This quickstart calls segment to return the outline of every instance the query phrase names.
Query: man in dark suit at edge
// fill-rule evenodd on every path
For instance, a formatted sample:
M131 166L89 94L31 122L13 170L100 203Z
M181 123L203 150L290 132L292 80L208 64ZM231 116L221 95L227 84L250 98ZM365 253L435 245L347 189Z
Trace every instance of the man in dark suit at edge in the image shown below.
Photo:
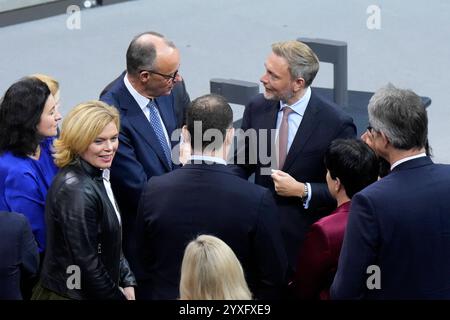
M245 108L241 129L244 133L244 138L239 139L235 160L239 167L244 169L246 178L255 172L255 182L274 191L281 223L281 227L289 263L293 271L300 245L309 226L323 216L330 213L335 207L335 202L328 191L325 178L326 170L323 160L326 149L333 140L339 138L353 138L356 134L356 128L351 118L343 112L339 106L320 97L310 88L319 68L318 58L306 44L298 41L287 41L273 44L271 53L265 63L266 71L260 80L264 86L265 92L254 97ZM257 141L249 141L248 129L257 135ZM266 131L277 128L276 134L268 132L267 143L263 141ZM265 155L277 160L264 163L262 157ZM256 163L251 163L251 158L256 158ZM245 154L245 161L241 160ZM276 141L275 146L271 141Z
M330 291L332 299L450 299L450 203L448 199L450 192L450 165L435 164L426 153L428 126L427 114L420 97L410 90L399 89L389 85L377 91L371 99L368 106L369 126L366 133L375 152L390 163L390 173L386 176L364 189L353 197L346 231L335 278Z
M131 41L126 54L127 70L110 84L102 93L100 99L119 110L121 118L121 125L119 139L119 147L112 165L111 176L112 185L123 219L124 252L136 276L140 272L137 268L136 260L134 231L137 208L141 193L149 178L169 172L178 166L171 160L171 151L176 142L171 136L174 131L182 126L184 113L190 101L189 96L179 72L180 62L180 56L179 51L173 43L157 32L146 32L137 36Z

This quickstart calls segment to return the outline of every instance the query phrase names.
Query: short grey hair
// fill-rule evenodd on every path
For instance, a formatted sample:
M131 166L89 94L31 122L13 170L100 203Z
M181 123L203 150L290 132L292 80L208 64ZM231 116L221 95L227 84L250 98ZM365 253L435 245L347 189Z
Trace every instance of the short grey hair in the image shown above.
M134 37L129 46L126 55L127 72L132 75L136 75L142 70L153 70L157 54L156 48L154 43L145 41L141 41L142 37L146 35L151 35L163 39L166 45L173 48L176 48L175 44L171 41L167 39L161 34L153 31L142 33Z
M306 86L310 86L312 83L319 69L319 59L309 46L297 40L292 40L290 41L280 42L272 44L272 49L273 53L282 58L286 59L292 79L296 79L301 77L305 80Z
M398 149L407 150L425 147L427 142L428 128L428 124L427 113L420 97L411 90L397 88L391 84L377 90L370 100L368 106L369 122L374 130L384 133L392 145Z

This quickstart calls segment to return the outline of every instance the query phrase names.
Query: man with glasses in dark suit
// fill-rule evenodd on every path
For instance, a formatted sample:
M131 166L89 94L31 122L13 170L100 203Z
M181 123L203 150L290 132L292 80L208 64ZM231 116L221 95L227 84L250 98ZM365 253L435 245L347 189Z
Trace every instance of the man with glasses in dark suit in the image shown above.
M330 291L332 299L450 299L450 203L448 199L450 192L450 165L434 164L427 154L428 117L419 96L410 90L399 89L389 85L376 92L369 102L368 111L370 126L365 135L375 152L390 163L390 173L353 196L347 226L336 275Z
M140 270L136 270L135 256L134 225L138 202L143 188L151 177L169 172L178 166L172 161L171 150L177 142L171 135L182 125L184 112L190 102L189 96L179 72L180 62L180 54L173 42L156 32L146 32L135 37L131 42L126 54L127 70L103 90L100 99L108 104L116 107L120 112L121 122L118 151L112 165L111 176L111 182L123 219L123 243L125 255L128 259L133 270L138 275Z

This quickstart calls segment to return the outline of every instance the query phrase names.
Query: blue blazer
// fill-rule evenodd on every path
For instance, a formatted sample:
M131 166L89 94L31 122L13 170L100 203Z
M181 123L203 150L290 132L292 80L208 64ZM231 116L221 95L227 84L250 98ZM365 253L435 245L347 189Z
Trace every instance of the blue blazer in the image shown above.
M124 73L108 86L107 91L99 98L104 102L117 108L120 113L121 125L119 139L119 147L112 164L111 173L111 184L123 218L123 243L125 254L132 266L134 265L134 229L136 212L141 193L148 180L153 176L157 176L173 170L167 164L161 145L148 120L135 100L129 92L123 81ZM155 98L161 116L170 138L174 130L182 127L184 112L190 101L183 82L178 82L174 87L170 95Z
M16 156L8 151L0 155L0 210L21 213L27 217L39 247L40 252L44 251L46 246L45 209L45 203L47 192L58 169L54 163L52 152L52 145L54 138L47 138L40 144L41 150L40 160L35 160L28 157L24 157Z
M338 299L450 299L450 165L433 164L429 157L422 157L405 162L397 166L385 177L356 194L352 199L348 222L337 271L331 290L331 298ZM379 267L381 289L368 289L366 282L373 284L376 272L367 269L371 264Z
M18 300L22 299L22 295L20 289L21 280L26 280L37 274L39 265L39 255L38 248L33 235L27 218L20 213L0 211L0 233L1 237L0 246L0 300Z
M261 161L259 149L261 134L260 129L275 129L279 107L279 101L268 100L261 94L257 95L245 108L242 125L243 131L252 128L257 130L258 143L251 145L247 142L242 150L238 150L238 156L243 149L246 153L256 152L258 164L250 164L238 165L244 169L247 177L255 172L255 183L271 189L274 194L281 220L281 228L288 258L291 269L295 268L297 256L304 237L310 225L325 215L329 214L336 206L335 201L329 193L326 183L326 170L323 157L331 141L338 138L354 138L356 134L356 128L351 117L345 114L339 106L323 99L314 93L313 88L311 97L284 164L283 170L289 174L298 181L311 183L312 197L309 209L305 210L299 197L281 197L276 195L272 178L268 175L261 175L261 168L270 167L270 164L265 164ZM269 135L267 146L268 156L272 154L270 139L276 138Z
M145 274L138 278L137 299L177 299L179 295L179 286L181 266L186 245L199 234L215 235L224 241L232 248L242 265L251 291L258 298L280 298L280 292L286 282L287 261L284 250L281 236L279 222L273 197L268 190L250 183L234 175L227 165L216 164L187 164L181 168L165 175L151 178L141 198L138 212L137 225L138 252Z

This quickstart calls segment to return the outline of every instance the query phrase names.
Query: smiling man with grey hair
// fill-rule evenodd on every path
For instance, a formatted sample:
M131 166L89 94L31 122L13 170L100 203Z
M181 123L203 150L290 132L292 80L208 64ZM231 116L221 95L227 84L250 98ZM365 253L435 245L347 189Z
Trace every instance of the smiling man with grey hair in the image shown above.
M371 139L373 147L378 154L391 164L391 173L354 196L337 272L331 290L331 296L335 299L450 299L450 203L448 199L450 192L450 165L434 164L425 152L428 128L427 114L419 96L409 90L398 89L391 84L377 91L371 99L368 108L370 125L367 132Z

